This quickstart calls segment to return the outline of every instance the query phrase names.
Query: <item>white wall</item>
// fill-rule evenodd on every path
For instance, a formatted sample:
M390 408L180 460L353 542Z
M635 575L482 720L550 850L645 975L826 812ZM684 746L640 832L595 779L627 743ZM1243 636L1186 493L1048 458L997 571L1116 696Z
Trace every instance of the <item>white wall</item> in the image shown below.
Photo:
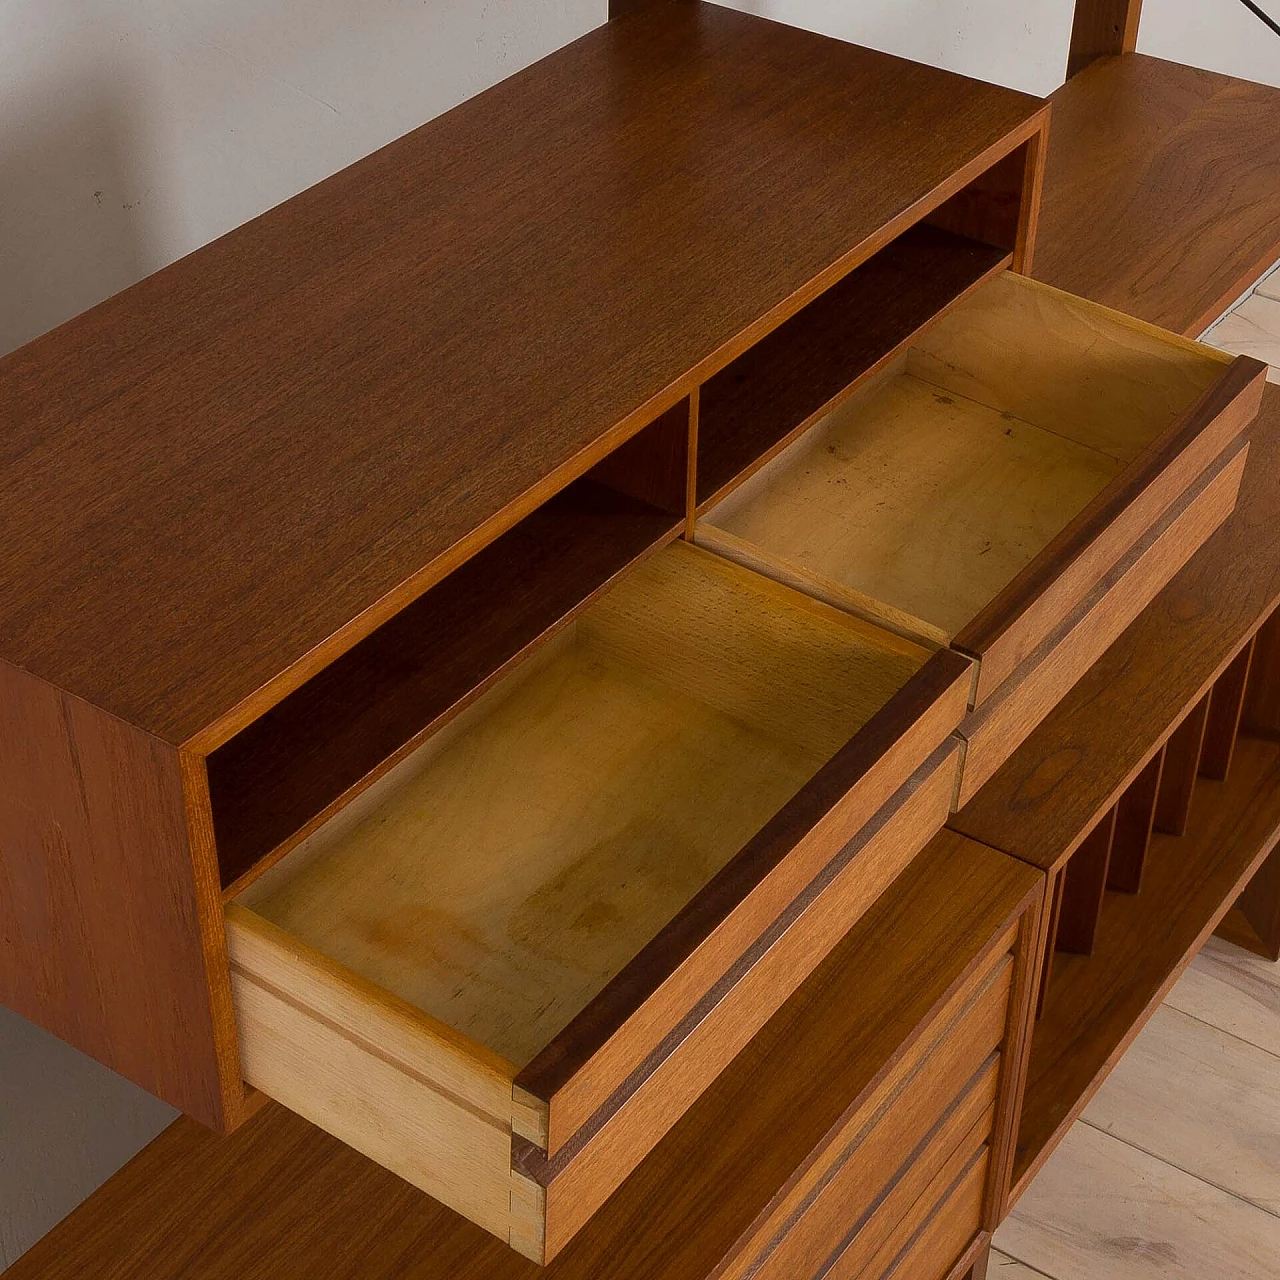
M1271 32L1237 0L1145 0L1139 35L1139 52L1174 61L1179 61L1237 77L1280 87L1280 37ZM1261 7L1280 22L1280 0L1257 0Z
M1063 81L1075 0L726 0L731 6L1040 95L1047 95ZM1139 52L1280 86L1280 40L1235 0L1145 0L1140 28ZM1258 0L1279 22L1280 0Z
M0 353L18 345L592 28L605 16L604 0L0 0ZM20 1019L0 1009L0 1269L10 1262L169 1121L173 1112ZM1050 92L1063 77L1073 0L740 0L738 7L1040 94ZM1141 47L1148 52L1280 84L1280 43L1234 0L1148 0Z
M0 352L6 351L293 194L597 25L604 17L604 0L0 0Z
M1044 96L1064 79L1074 0L728 0L732 7L1001 84Z

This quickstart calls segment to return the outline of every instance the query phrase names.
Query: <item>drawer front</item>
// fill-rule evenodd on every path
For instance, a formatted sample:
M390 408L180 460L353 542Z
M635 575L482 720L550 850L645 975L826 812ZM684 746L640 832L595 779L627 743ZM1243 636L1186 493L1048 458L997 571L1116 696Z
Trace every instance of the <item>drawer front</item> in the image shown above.
M945 741L965 715L972 678L971 664L959 655L944 651L935 653L911 680L792 800L517 1077L517 1090L549 1114L546 1133L526 1135L552 1158L573 1141L582 1146L584 1126L599 1125L602 1108L615 1112L620 1102L720 1000L728 986L746 981L755 991L758 1028L795 988L840 934L830 932L820 950L806 947L807 965L790 969L785 984L758 982L756 962L749 958L779 921L854 863L861 867L842 879L837 895L846 899L844 932L929 838L936 793L959 768Z
M794 1280L822 1275L836 1257L866 1260L876 1254L961 1144L978 1134L983 1142L991 1136L1000 1071L1000 1051L1006 1032L1013 960L1003 947L993 962L977 971L865 1102L829 1137L739 1244L719 1275L728 1280Z
M1000 767L1065 694L1187 562L1234 510L1247 457L1247 442L1239 441L1149 530L1136 547L1103 578L1070 618L1025 661L1023 672L967 718L959 732L967 745L958 803L966 803Z
M990 1148L984 1144L975 1152L965 1143L938 1174L926 1195L870 1264L862 1270L847 1270L842 1261L830 1271L831 1280L946 1280L982 1230L982 1214L990 1163Z
M1091 502L953 639L955 647L980 659L974 702L981 706L1071 617L1105 577L1185 494L1258 414L1266 368L1246 358L1231 363ZM955 325L960 349L972 355L975 330L981 330L992 352L1019 327L1045 326L1036 356L1027 358L1020 382L1002 389L1005 400L996 401L1015 418L1042 401L1078 400L1095 418L1100 432L1124 433L1123 419L1140 414L1161 395L1154 382L1144 386L1142 359L1160 360L1160 349L1194 351L1197 344L1023 277L998 278L961 317L945 319L931 338L924 363L945 367L953 356L948 326ZM1118 326L1129 331L1131 348L1114 370L1072 350L1096 323L1114 332ZM969 390L962 381L951 384L962 392Z
M951 742L942 746L882 811L858 833L728 966L722 978L677 1022L665 1043L660 1042L635 1074L550 1157L518 1138L514 1147L515 1168L545 1190L548 1252L553 1255L582 1226L823 959L940 828L953 801L958 769L958 749Z

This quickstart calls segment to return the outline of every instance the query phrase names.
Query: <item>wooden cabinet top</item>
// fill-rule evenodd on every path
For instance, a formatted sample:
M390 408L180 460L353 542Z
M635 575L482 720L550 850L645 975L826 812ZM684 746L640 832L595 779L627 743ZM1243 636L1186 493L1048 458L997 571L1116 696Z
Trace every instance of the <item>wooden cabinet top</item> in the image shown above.
M729 360L964 182L1001 143L1039 127L1045 107L1036 99L707 4L688 4L611 23L0 361L0 524L7 570L0 596L0 657L171 743L210 751Z

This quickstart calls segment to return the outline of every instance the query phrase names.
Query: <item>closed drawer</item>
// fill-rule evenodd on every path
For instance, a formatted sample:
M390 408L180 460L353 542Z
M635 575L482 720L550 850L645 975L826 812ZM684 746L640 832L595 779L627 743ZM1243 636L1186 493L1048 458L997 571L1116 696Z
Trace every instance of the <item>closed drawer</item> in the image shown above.
M1016 943L1012 934L990 964L972 977L860 1108L821 1146L743 1242L720 1274L726 1280L804 1280L824 1275L838 1261L844 1274L855 1275L885 1247L959 1147L968 1142L968 1154L992 1136L1000 1076L1001 1050L1007 1030L1014 959L1007 949Z
M697 537L702 544L902 633L965 653L978 660L973 703L979 708L1053 653L1067 671L1088 663L1067 653L1088 648L1091 633L1079 626L1100 583L1144 546L1251 421L1260 402L1264 369L1008 272L982 285L892 364L701 517ZM1162 563L1184 561L1210 531L1201 520L1179 522L1164 540ZM1148 572L1128 579L1125 607L1136 614L1161 587L1160 574Z
M832 1280L947 1280L982 1230L983 1207L991 1157L989 1145L980 1142L975 1151L970 1141L961 1145L938 1173L925 1194L867 1267L861 1270L846 1269L843 1257L829 1273Z
M561 634L243 892L226 914L245 1079L541 1262L554 1256L942 825L953 799L959 759L951 734L963 716L971 677L968 661L895 636L684 543L647 560Z

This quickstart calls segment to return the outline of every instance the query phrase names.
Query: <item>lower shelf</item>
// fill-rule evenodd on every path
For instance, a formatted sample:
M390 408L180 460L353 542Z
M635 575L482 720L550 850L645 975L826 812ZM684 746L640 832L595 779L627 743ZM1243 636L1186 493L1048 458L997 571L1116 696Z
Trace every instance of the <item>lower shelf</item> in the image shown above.
M1183 836L1154 835L1148 855L1140 895L1106 892L1091 955L1057 954L1042 1017L1035 1027L1014 1170L1015 1199L1211 932L1280 838L1280 742L1244 735L1238 741L1228 781L1199 780L1187 830Z

